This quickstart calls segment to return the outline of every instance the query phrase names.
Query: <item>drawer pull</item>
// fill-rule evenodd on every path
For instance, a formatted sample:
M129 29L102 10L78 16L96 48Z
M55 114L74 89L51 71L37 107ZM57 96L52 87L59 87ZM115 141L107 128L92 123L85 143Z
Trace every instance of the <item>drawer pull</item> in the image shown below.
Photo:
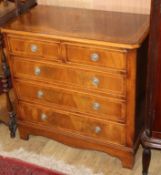
M42 121L46 121L48 118L48 116L44 113L41 114L41 119Z
M40 76L41 70L39 67L36 67L34 72L36 73L34 74L38 76L39 74Z
M92 106L94 110L99 110L101 106L99 103L96 102L92 104L94 105Z
M101 127L97 126L95 128L95 133L98 134L102 131Z
M37 93L37 97L40 98L42 98L44 95L43 91L39 90Z
M92 79L92 83L94 86L98 86L100 82L100 81L97 77L93 77Z
M91 55L91 61L96 62L100 59L99 54L95 53L94 53L92 54Z
M33 52L37 52L38 48L38 46L34 44L32 44L31 47L31 51Z

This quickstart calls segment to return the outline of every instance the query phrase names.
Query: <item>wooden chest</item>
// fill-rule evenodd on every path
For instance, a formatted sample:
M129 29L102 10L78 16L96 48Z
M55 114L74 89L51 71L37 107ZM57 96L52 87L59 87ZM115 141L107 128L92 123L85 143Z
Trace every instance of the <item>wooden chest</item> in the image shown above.
M141 111L141 106L144 100L144 93L146 69L146 43L144 41L148 33L149 23L149 17L146 15L141 15L121 13L58 7L38 6L5 26L2 30L8 53L8 61L12 74L12 78L17 101L17 121L21 139L28 139L29 134L46 136L72 146L103 151L108 153L121 159L124 167L132 168L134 161L134 155L138 146L142 122Z

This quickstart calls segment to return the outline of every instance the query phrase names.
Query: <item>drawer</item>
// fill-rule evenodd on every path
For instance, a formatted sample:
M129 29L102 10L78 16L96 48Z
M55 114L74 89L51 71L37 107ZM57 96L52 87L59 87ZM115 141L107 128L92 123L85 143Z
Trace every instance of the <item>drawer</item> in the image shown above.
M88 65L98 66L110 68L115 69L121 69L125 70L126 68L126 52L114 50L107 49L95 48L92 45L91 47L85 46L67 45L66 44L66 49L67 61L73 63Z
M108 141L119 144L125 144L125 126L121 124L117 124L115 123L92 119L88 117L84 117L79 115L74 115L74 114L52 109L47 107L32 104L24 103L20 103L19 110L20 108L20 113L19 120L23 121L34 122L44 126L58 130L60 129L66 131L83 135L83 136L87 136Z
M10 52L13 54L23 56L35 56L35 58L39 60L39 59L43 57L43 58L51 60L55 60L59 59L60 46L58 42L43 40L38 40L31 38L27 38L19 37L21 38L15 37L8 37L9 45ZM30 58L33 59L33 57Z
M63 83L63 84L75 86L87 89L89 89L97 91L103 91L104 93L122 95L120 96L125 96L126 88L125 90L126 84L125 76L120 74L105 73L101 73L97 71L91 71L83 69L76 68L64 65L64 64L51 64L36 62L31 61L33 62L23 60L19 58L14 58L13 61L13 73L16 78L20 78L35 79L41 81L45 81L51 83Z
M94 115L98 118L110 119L116 121L124 122L125 120L125 116L126 106L124 102L116 99L104 97L102 96L96 96L92 94L88 94L77 91L66 89L61 88L61 86L51 86L43 84L37 84L20 81L16 81L15 86L17 90L18 98L22 100L29 101L34 101L43 104L49 105L53 107L54 106L55 106L64 110L67 110L79 113L82 113Z

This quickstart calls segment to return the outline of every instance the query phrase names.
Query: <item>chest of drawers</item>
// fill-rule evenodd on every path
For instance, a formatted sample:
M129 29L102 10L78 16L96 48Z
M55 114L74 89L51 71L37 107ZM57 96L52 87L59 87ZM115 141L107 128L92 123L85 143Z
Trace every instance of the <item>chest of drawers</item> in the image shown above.
M134 161L134 156L138 146L142 120L140 108L144 100L144 92L146 69L146 44L145 39L148 33L149 19L147 15L139 15L78 9L58 7L38 6L5 26L2 30L7 50L7 58L11 70L17 106L17 121L21 139L28 139L29 134L39 135L49 137L69 145L83 148L103 151L108 153L121 159L124 167L132 168Z

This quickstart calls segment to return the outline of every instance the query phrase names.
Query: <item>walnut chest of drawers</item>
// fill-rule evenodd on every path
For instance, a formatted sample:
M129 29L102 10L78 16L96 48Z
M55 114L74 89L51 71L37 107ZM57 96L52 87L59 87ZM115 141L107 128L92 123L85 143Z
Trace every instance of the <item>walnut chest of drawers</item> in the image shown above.
M144 100L144 95L146 68L146 37L148 33L149 23L149 19L147 15L140 15L114 12L110 12L59 7L38 6L6 25L2 30L7 50L7 58L11 71L17 107L17 121L21 139L28 139L29 134L45 136L69 145L83 148L103 151L108 153L121 159L124 167L132 168L134 161L134 156L138 146L142 122L141 111L141 106Z

